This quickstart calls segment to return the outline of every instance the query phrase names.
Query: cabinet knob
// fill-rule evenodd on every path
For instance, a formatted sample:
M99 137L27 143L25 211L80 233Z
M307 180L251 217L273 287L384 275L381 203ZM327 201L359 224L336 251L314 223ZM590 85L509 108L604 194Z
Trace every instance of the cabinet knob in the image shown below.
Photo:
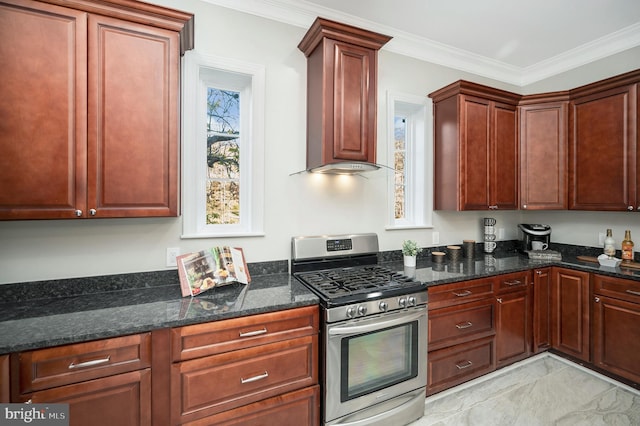
M634 207L630 205L630 206L627 207L628 211L633 211L634 209Z
M595 298L594 296L594 301L597 303L601 302L600 301L600 299L597 295Z
M537 270L534 272L538 275L542 275L542 271L541 270Z
M489 208L491 210L497 210L498 208L498 206L496 205L490 205Z
M81 217L83 214L82 210L78 210L80 209L76 210L75 209L75 214L77 217Z
M502 304L503 303L503 299L501 298L500 298L495 299L499 302L498 303Z
M95 216L97 212L96 209L90 209L89 212L91 216Z

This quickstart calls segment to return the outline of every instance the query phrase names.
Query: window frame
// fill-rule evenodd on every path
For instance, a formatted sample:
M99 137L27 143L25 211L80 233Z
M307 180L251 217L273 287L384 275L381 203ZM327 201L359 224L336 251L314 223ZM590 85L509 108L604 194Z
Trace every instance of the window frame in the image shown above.
M388 158L394 170L388 177L388 219L387 230L432 228L433 204L433 135L427 131L432 128L432 101L426 97L388 91L387 96L387 124ZM407 126L405 140L405 169L407 174L405 182L405 218L395 219L395 162L395 117L401 114L407 116Z
M182 169L183 229L181 238L212 238L258 236L264 236L264 159L265 67L261 65L189 51L185 53L183 61L183 101L182 128L183 132ZM207 87L222 88L241 92L240 117L240 136L242 140L240 159L240 223L208 225L205 223L207 170L206 161L206 97Z

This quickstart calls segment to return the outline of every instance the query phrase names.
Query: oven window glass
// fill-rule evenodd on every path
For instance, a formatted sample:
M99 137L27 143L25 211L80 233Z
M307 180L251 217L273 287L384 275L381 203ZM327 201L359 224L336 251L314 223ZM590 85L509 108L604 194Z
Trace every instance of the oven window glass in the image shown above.
M341 401L343 402L393 385L418 376L418 321L342 339L341 346L341 378Z

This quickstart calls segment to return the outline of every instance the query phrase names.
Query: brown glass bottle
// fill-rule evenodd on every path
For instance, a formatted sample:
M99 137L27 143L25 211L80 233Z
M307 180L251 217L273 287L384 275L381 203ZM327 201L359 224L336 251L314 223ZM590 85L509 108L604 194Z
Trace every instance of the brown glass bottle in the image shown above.
M634 244L631 239L630 230L626 230L624 239L621 244L622 254L622 258L623 262L630 262L634 260L634 256L633 252Z

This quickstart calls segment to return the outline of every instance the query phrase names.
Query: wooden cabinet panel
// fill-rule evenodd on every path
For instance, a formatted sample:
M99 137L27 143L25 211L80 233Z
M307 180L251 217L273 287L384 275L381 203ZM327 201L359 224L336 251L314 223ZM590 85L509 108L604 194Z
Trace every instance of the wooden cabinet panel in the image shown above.
M179 33L136 24L112 18L89 15L89 73L88 208L97 210L96 217L176 216L178 212L179 126L179 78L180 66Z
M318 355L317 351L318 335L313 335L269 344L177 363L172 366L172 418L174 424L196 420L200 418L235 408L270 397L317 384L318 378ZM219 385L212 388L212 384Z
M431 311L428 317L428 350L430 351L495 334L494 315L494 303L493 299L488 299L477 301Z
M519 106L520 156L520 207L525 210L543 210L568 209L567 194L568 190L567 181L568 120L568 101L545 102L541 99L535 99L536 103ZM562 97L568 98L568 94Z
M551 324L550 320L551 312L551 268L534 269L533 282L533 353L538 353L551 347Z
M495 369L495 350L493 337L489 337L435 351L429 353L427 360L428 364L428 375L427 394L430 395L474 378L492 371Z
M30 400L34 403L69 403L70 426L84 426L89 425L102 426L125 425L151 425L151 375L150 368L75 384L68 385L21 395L16 402L24 402Z
M228 426L236 425L247 426L280 425L320 425L320 387L316 385L244 406L205 418L184 424L184 426L207 426L211 425Z
M552 326L552 344L553 348L572 356L588 362L590 361L590 347L589 274L585 272L562 268L552 267L553 272L551 300L552 312L551 320Z
M84 205L86 197L86 138L87 128L86 105L87 66L86 43L87 18L85 12L24 0L13 0L0 3L0 67L2 74L0 81L0 114L2 118L0 126L0 188L0 219L17 219L73 217L78 205Z
M572 131L570 135L569 168L569 185L570 191L569 208L583 210L632 210L636 208L637 165L636 161L637 139L636 116L637 84L628 84L623 86L575 97L571 102L571 113Z
M428 289L429 304L428 305L430 311L440 308L490 298L493 296L493 278L485 278L480 279L430 287Z
M10 374L9 361L10 359L8 355L0 355L0 403L10 403Z
M640 304L633 303L604 296L596 295L594 299L593 308L593 361L596 366L640 384Z
M504 294L497 297L496 312L496 358L497 366L500 367L526 358L530 355L531 347L530 299L528 289Z
M128 336L24 352L16 354L16 361L19 366L19 392L24 393L80 382L100 377L146 368L151 365L151 343L150 333Z
M275 342L303 336L317 335L319 326L319 306L309 306L289 310L243 317L229 320L206 323L172 329L172 357L174 361L192 359Z
M517 141L517 120L516 107L512 105L493 103L492 139L490 160L489 201L489 209L496 209L514 210L518 208L519 152Z

